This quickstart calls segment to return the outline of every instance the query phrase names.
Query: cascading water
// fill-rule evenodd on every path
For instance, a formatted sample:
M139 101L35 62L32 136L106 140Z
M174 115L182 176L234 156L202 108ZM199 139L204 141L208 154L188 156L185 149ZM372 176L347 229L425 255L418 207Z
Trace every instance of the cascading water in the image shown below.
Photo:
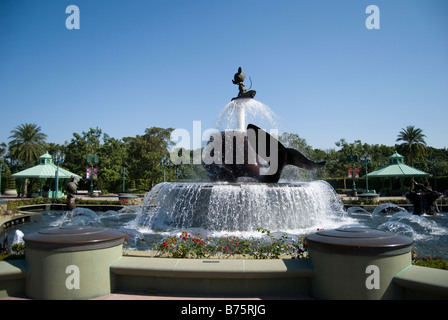
M316 181L307 183L285 183L271 184L249 183L163 183L156 186L147 194L142 205L142 210L130 226L138 228L142 231L170 231L191 228L198 228L205 229L211 232L251 232L261 227L274 231L287 231L328 226L334 218L339 218L343 216L344 212L342 203L332 187L324 181Z
M225 106L220 113L216 124L218 130L232 130L236 128L240 131L245 131L247 123L256 123L260 128L273 129L278 128L278 118L274 112L266 105L254 99L244 98L240 98L232 101Z

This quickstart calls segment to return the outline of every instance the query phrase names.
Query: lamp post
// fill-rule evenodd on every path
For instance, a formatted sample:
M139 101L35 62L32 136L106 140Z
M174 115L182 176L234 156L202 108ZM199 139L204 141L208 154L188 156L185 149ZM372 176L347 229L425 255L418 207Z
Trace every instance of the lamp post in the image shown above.
M1 162L0 164L0 196L1 194L1 184L2 172L6 170L6 168Z
M163 182L166 182L165 167L166 167L171 165L170 161L168 157L164 155L165 156L162 156L161 160L161 164L163 167L163 173L164 177Z
M181 173L181 171L180 167L176 166L174 170L174 174L176 175L176 180L178 180Z
M439 167L439 166L436 161L435 158L432 158L430 164L431 169L433 173L434 179L434 186L433 190L436 191L437 191L437 175Z
M365 162L366 172L366 193L369 193L368 180L368 175L367 177L368 169L368 163L370 163L372 158L371 157L367 152L362 155L361 155L360 159L364 164Z
M352 163L352 179L353 177L352 192L353 196L356 196L357 194L355 180L355 162L359 162L359 156L352 153L351 155L347 157L347 161Z
M64 161L66 155L59 150L58 150L52 155L54 163L57 165L57 168L55 176L55 194L53 194L53 197L58 198L59 198L58 181L59 171L59 167L60 163Z
M93 165L99 161L99 157L92 152L92 154L91 155L87 155L86 159L87 161L88 164L89 162L91 169L90 174L90 178L91 182L90 185L90 189L89 191L92 195L93 191L93 172L94 170Z
M123 182L122 191L125 192L125 177L127 173L127 169L128 168L124 167L119 171L122 173L123 177Z

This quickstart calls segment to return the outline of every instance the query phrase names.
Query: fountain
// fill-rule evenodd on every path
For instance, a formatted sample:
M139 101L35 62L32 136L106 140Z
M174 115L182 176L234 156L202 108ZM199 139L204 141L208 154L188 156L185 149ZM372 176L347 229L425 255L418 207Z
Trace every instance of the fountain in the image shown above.
M275 231L295 230L321 226L329 217L330 213L343 213L342 204L331 186L322 181L303 183L285 181L279 182L283 168L288 165L292 165L310 170L320 169L326 162L317 163L307 158L297 150L285 147L273 136L253 124L246 125L246 110L253 114L260 110L268 116L268 120L272 121L275 117L268 107L253 99L255 95L255 90L247 91L243 83L245 76L240 66L232 81L239 87L239 94L221 111L219 125L223 127L223 118L233 123L236 115L237 129L226 128L218 134L213 135L204 150L202 163L213 182L174 183L163 183L155 186L146 196L142 205L142 210L132 226L145 230L178 230L188 228L197 228L213 232L255 231L259 226Z
M241 234L253 236L259 226L270 230L302 235L320 229L338 228L344 225L364 226L406 235L418 240L417 247L425 252L429 252L425 242L435 237L442 243L448 234L443 220L428 222L427 218L422 217L418 224L426 227L417 227L415 219L408 218L411 214L401 207L391 204L380 204L372 214L362 209L352 209L346 212L340 199L333 188L324 181L301 182L285 180L281 175L283 167L290 164L307 169L312 170L322 167L324 163L317 163L304 157L296 150L286 148L272 135L252 124L246 125L246 121L261 123L265 127L276 127L276 117L269 107L254 99L255 91L248 94L243 83L245 77L240 67L232 82L239 85L239 95L224 107L218 117L217 126L221 133L212 136L204 151L203 166L209 172L212 182L174 182L157 184L145 197L142 206L137 209L135 219L125 225L131 230L136 230L141 234L171 234L182 231L199 232L204 236L219 236L225 234ZM269 165L277 170L269 172Z
M214 161L202 160L213 181L189 183L160 183L148 192L141 206L130 206L118 212L97 212L84 208L75 208L73 200L66 205L71 210L52 218L49 225L55 227L31 233L24 232L23 240L26 244L26 259L11 266L6 262L0 262L6 271L1 274L15 293L38 299L88 299L108 294L116 290L158 291L171 293L260 296L310 294L317 299L395 299L405 297L446 297L448 286L446 271L426 271L410 265L413 239L402 235L430 234L438 237L446 248L448 229L425 217L413 215L394 205L379 205L371 215L360 207L344 212L341 201L331 186L324 181L294 182L281 180L282 169L288 164L314 171L324 165L306 158L296 150L286 148L274 137L253 124L246 125L246 106L261 104L254 101L255 91L247 91L243 85L244 75L240 67L232 83L239 85L239 96L233 99L231 109L236 107L238 124L236 130L227 130L214 136L205 149ZM151 233L158 238L181 231L200 230L202 236L218 236L223 233L242 233L255 231L258 227L278 231L305 235L310 259L277 259L273 261L234 259L220 261L195 259L154 259L122 255L123 239L128 236L142 238ZM67 188L73 191L77 187L73 184ZM17 242L23 236L18 232Z
M234 144L230 147L231 160L238 160L236 152L242 152L243 163L228 163L225 156L221 157L222 163L203 163L212 179L206 182L170 182L158 184L146 195L141 206L129 206L117 213L113 211L103 212L94 212L85 208L76 208L68 206L69 211L65 213L44 213L42 226L61 227L77 225L98 227L104 226L123 231L130 235L127 240L129 248L140 250L150 250L153 243L160 241L161 237L187 231L194 234L200 232L202 236L219 237L228 234L235 234L247 236L260 236L256 228L261 227L272 231L285 232L295 235L305 235L318 229L331 229L346 225L365 226L407 235L414 239L421 255L441 255L447 258L448 223L444 213L431 216L413 217L404 208L391 204L381 204L371 213L361 208L351 208L345 212L342 202L332 187L324 181L300 182L288 180L283 174L281 159L277 159L277 169L272 175L263 175L267 161L260 156L264 152L257 150L257 139L252 140L247 137L252 130L254 136L269 141L265 146L272 144L279 150L284 147L271 135L255 126L245 122L256 123L265 128L274 128L278 125L276 116L268 106L244 94L245 90L241 75L242 71L240 68L233 81L239 86L240 94L223 107L217 119L218 137L237 134L244 138L242 145ZM282 151L301 161L300 165L304 166L309 161L312 170L323 165L302 157L295 149ZM246 154L250 151L256 155L254 163L249 163ZM75 190L77 184L73 181L67 186L67 190ZM274 162L276 153L265 152ZM37 225L23 231L38 230L41 226ZM428 241L434 241L434 245L428 245Z

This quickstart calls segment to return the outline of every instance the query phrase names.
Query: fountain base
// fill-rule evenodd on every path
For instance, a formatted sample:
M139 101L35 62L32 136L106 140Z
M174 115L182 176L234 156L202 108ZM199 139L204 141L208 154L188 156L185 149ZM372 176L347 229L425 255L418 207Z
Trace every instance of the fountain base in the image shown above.
M315 181L307 183L258 183L248 182L226 183L163 183L156 186L146 195L142 205L142 212L135 220L135 227L142 229L148 229L166 231L193 228L201 228L210 232L223 231L227 232L256 231L259 226L272 231L284 231L323 226L331 214L343 213L343 207L342 203L332 187L324 181Z

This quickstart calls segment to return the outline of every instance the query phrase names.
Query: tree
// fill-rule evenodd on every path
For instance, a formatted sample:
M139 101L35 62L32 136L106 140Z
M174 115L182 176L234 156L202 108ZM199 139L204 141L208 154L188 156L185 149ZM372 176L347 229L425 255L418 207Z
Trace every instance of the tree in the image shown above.
M25 167L27 168L45 152L47 134L41 132L41 128L35 124L21 124L11 131L12 135L8 139L12 139L9 143L9 150L11 159L17 160L25 163ZM27 179L25 179L23 196L27 195Z
M7 146L6 144L2 142L1 144L0 142L0 158L4 158L2 157L6 154Z
M123 141L111 137L105 133L103 135L103 143L99 150L98 188L100 188L104 191L117 192L122 189L122 176L121 169L127 164L125 163L126 157L126 146Z
M100 140L102 133L101 129L97 128L95 129L91 128L86 132L82 132L81 134L73 133L73 137L70 142L66 147L65 151L66 157L64 165L68 170L81 176L81 177L85 177L87 164L86 159L87 155L89 155L93 153L97 155L99 154L100 144ZM89 189L90 181L85 179L81 179L78 184L78 189Z
M41 132L41 128L35 124L21 124L11 131L12 135L8 138L13 140L9 141L9 149L11 158L17 160L21 161L25 163L27 168L35 161L45 152L47 134Z
M163 181L163 168L161 165L161 159L164 155L169 157L168 148L171 143L170 139L171 133L174 129L170 128L166 129L155 127L145 129L145 134L141 136L139 134L135 137L126 137L122 139L126 145L127 155L126 163L128 167L129 177L131 179L144 179L147 183L146 188L151 189L155 184ZM171 168L166 170L167 180L173 179L173 169Z
M419 155L424 155L426 152L426 143L424 139L426 137L423 133L423 129L415 128L415 126L410 125L405 128L401 129L398 135L397 141L403 141L403 143L399 145L395 145L398 152L408 157L409 159L410 166L414 166L414 159Z

